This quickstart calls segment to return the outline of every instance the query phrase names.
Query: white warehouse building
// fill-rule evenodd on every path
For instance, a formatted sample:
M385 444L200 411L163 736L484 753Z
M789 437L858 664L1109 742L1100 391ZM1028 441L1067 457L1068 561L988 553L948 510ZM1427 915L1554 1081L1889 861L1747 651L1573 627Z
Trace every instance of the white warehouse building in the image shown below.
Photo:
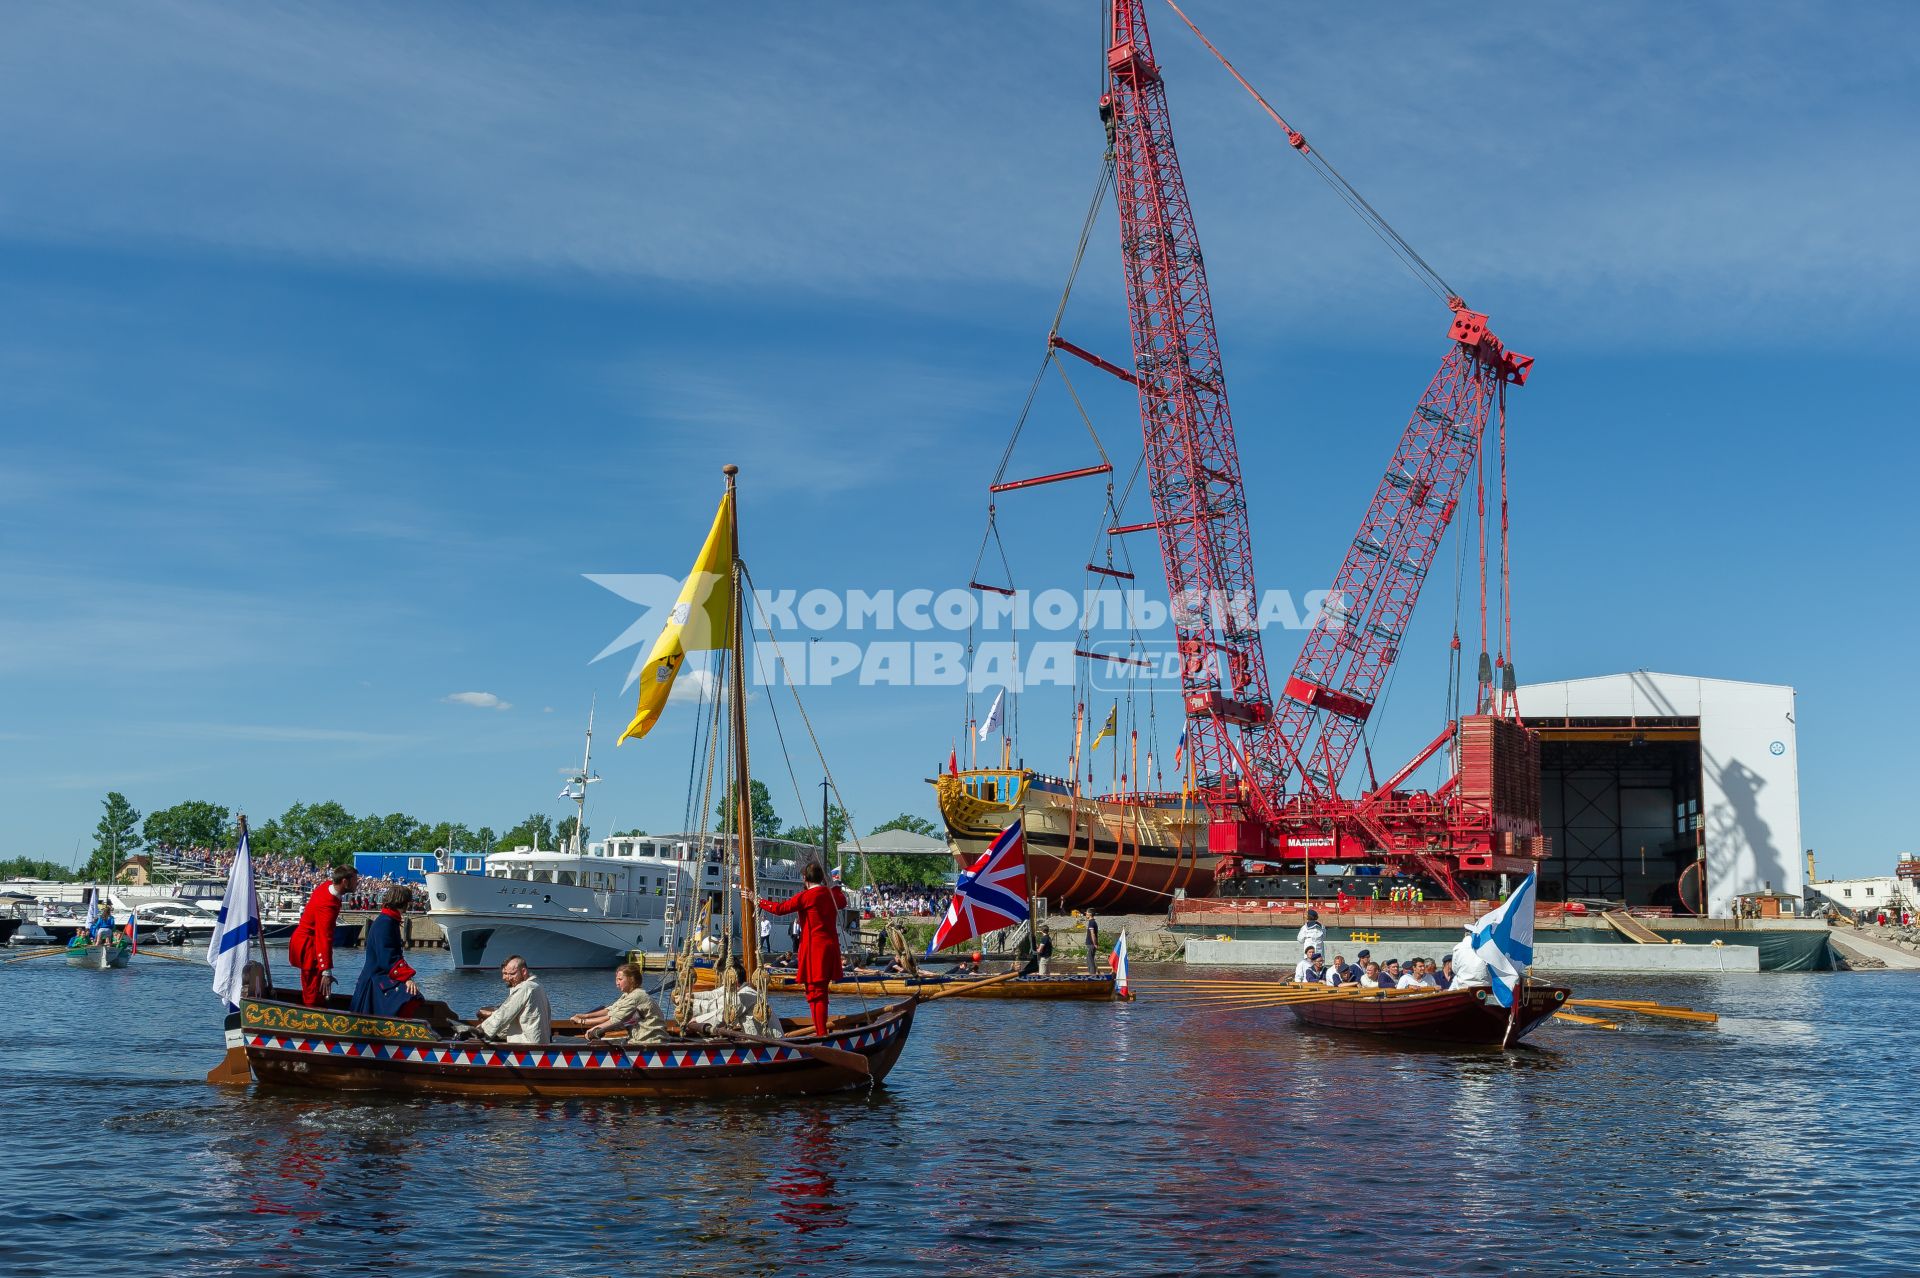
M1642 671L1520 687L1520 713L1541 736L1542 831L1551 841L1551 855L1541 869L1542 899L1591 897L1700 910L1714 917L1729 917L1736 896L1770 889L1798 898L1804 890L1793 688Z

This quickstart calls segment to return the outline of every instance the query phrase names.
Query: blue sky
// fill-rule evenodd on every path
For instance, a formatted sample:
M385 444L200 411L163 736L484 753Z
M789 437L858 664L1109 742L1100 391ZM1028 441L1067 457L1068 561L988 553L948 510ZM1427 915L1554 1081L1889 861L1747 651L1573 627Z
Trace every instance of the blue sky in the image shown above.
M947 589L968 579L992 471L1033 371L1099 163L1093 4L746 6L149 5L19 12L0 51L0 546L0 853L72 857L111 787L145 809L206 797L270 817L298 799L502 827L553 802L592 695L621 720L627 657L590 663L635 611L582 574L683 572L711 514L723 461L741 463L745 550L763 586ZM1915 22L1903 6L1545 6L1517 12L1196 3L1188 12L1537 369L1512 407L1518 663L1524 679L1554 679L1645 667L1797 687L1805 838L1831 870L1875 871L1912 844L1900 799L1920 702L1905 667L1918 614L1905 478L1920 471L1911 407L1919 268L1912 229ZM1325 586L1408 410L1443 352L1444 315L1319 184L1164 7L1150 10L1211 279L1249 488L1261 584L1301 593ZM933 807L925 782L960 727L952 688L815 689L808 702L859 824ZM592 825L679 825L692 713L679 706L645 743L602 752ZM1099 493L1083 484L1004 503L1021 584L1077 587ZM1435 576L1375 749L1390 758L1424 743L1441 716L1450 588ZM1111 210L1095 235L1064 331L1109 356L1126 352ZM1043 401L1015 469L1079 464L1086 449L1059 398ZM1020 713L1027 760L1052 766L1071 735L1071 697L1029 694ZM1123 468L1139 447L1131 405L1087 375L1076 379ZM1296 638L1270 634L1269 665L1290 665ZM784 776L773 790L785 816L803 816ZM505 710L445 700L488 691Z

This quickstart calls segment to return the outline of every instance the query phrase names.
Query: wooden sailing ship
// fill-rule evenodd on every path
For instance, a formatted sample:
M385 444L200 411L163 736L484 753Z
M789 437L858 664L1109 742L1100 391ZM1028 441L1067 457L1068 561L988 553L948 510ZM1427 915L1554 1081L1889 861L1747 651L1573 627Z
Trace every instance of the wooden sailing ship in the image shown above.
M1133 793L1098 796L1079 792L1065 781L1017 768L973 768L943 775L934 780L938 803L957 868L969 866L1015 818L1024 818L1033 894L1060 910L1084 909L1123 913L1159 913L1179 890L1192 898L1212 895L1216 858L1208 852L1208 813L1197 799L1179 794Z
M351 1091L375 1090L448 1095L608 1096L665 1099L810 1094L878 1083L891 1070L908 1040L917 1000L913 998L829 1020L824 1036L811 1033L811 1021L779 1020L779 1038L748 1034L735 1027L696 1028L687 1014L694 983L694 940L688 937L674 1000L680 1019L663 1042L631 1044L570 1034L568 1022L555 1023L553 1040L532 1045L455 1038L457 1024L446 1004L428 1004L417 1019L354 1013L337 997L326 1007L303 1006L291 992L270 988L263 958L256 992L242 999L232 1028L248 1073L261 1083ZM734 511L737 467L728 465L725 493L712 530L643 675L639 710L624 736L643 736L651 726L690 647L726 651L730 753L726 778L734 798L732 849L739 879L739 955L750 981L757 965L753 831L746 734L744 586ZM696 606L714 623L715 635L682 630ZM713 607L714 577L727 582L723 613ZM736 1000L725 1015L738 1020ZM209 1081L229 1081L217 1069Z

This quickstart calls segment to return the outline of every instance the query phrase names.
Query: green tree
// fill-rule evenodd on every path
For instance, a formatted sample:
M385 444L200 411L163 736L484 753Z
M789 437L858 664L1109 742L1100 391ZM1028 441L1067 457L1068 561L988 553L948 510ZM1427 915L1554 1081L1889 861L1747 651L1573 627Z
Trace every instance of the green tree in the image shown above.
M340 803L330 801L311 805L294 804L277 820L285 853L300 856L315 863L337 865L350 864L364 833L360 823Z
M115 866L123 863L129 853L139 849L142 841L138 831L143 817L120 792L110 792L103 802L103 814L95 830L96 845L85 869L88 879L106 879L111 875Z
M557 846L553 824L550 817L541 813L533 813L516 826L499 836L496 847L505 850L524 845L536 846L543 849L551 849Z
M863 858L864 867L849 866L847 878L857 887L868 882L935 888L945 887L953 881L954 866L950 857L943 855L921 855L869 854Z
M857 886L870 881L889 884L935 888L946 887L952 880L954 866L950 856L942 854L913 855L869 854L864 858L866 865L858 870L849 867L849 877ZM937 838L938 831L931 821L915 815L903 813L876 828L874 832L900 830Z
M753 833L755 838L781 838L782 824L765 783L754 779L750 784L749 795L752 812ZM734 787L729 786L715 811L723 830L731 832L736 804Z
M26 857L15 857L0 862L0 879L39 879L55 881L74 881L77 876L73 869L48 860L38 860Z
M938 837L938 831L932 822L920 816L904 813L875 828L875 833L893 830L907 831L929 837Z
M644 829L634 828L617 832L612 837L616 838L637 837L644 837L647 833Z
M492 852L498 841L497 837L490 826L482 826L473 833L473 845L482 853Z
M850 830L847 814L837 806L829 805L827 812L828 818L828 853L837 851L846 843ZM816 825L790 827L781 837L820 849L822 842L822 832L820 826Z
M555 830L556 847L566 848L574 834L576 827L580 826L581 834L581 846L583 851L591 836L591 826L581 826L576 815L564 818Z
M164 846L182 849L192 847L221 848L231 846L233 834L228 808L205 801L185 801L148 814L141 829L148 847Z
M291 855L285 832L277 819L270 819L263 823L249 826L249 845L252 853L260 857ZM237 844L237 821L234 838Z

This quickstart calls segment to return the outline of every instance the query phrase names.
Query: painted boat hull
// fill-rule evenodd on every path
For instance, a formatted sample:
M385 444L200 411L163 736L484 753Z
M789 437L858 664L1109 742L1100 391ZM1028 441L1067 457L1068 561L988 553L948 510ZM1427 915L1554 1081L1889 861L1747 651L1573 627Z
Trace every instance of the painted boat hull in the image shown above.
M90 970L104 970L124 968L130 964L131 950L115 945L103 946L88 946L78 951L67 953L66 960L70 966Z
M1290 1006L1298 1022L1319 1028L1351 1031L1430 1042L1498 1046L1506 1035L1510 1015L1484 986L1419 995L1388 995L1295 1004ZM1563 1007L1571 991L1565 987L1529 983L1525 993L1516 1041Z
M771 1046L702 1038L632 1046L562 1037L541 1046L450 1041L426 1021L360 1015L335 1008L311 1008L283 999L245 999L241 1004L239 1033L251 1073L259 1084L335 1091L449 1095L695 1099L818 1094L880 1083L897 1061L910 1032L915 1006L910 1002L834 1019L825 1038L801 1040L860 1053L868 1059L871 1077L808 1057L788 1045Z
M1124 801L1072 795L1039 783L1031 772L977 770L939 777L934 784L957 868L967 869L1015 817L1025 816L1026 853L1033 892L1059 910L1083 909L1119 913L1161 913L1179 891L1194 899L1213 894L1216 859L1207 850L1208 818L1198 803Z

